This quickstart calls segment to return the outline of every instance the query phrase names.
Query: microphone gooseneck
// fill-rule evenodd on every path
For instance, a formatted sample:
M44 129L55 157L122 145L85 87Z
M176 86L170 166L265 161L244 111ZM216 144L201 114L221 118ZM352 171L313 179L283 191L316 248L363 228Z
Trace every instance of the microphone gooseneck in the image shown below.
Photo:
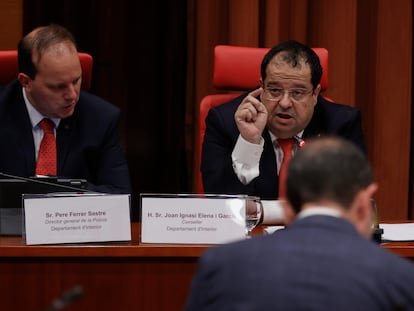
M1 172L0 171L0 176L2 176L7 178L20 180L25 181L30 183L34 183L46 185L51 186L57 188L79 192L90 192L90 190L85 189L77 187L52 182L39 179L35 179L27 177L18 176L16 175L8 174Z

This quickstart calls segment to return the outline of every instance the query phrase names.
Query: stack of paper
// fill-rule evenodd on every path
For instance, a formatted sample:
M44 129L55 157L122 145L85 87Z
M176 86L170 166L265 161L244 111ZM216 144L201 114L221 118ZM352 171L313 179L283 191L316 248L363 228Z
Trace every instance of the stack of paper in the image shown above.
M384 230L382 237L383 242L384 241L414 241L414 223L404 223L386 224L382 223L378 226Z

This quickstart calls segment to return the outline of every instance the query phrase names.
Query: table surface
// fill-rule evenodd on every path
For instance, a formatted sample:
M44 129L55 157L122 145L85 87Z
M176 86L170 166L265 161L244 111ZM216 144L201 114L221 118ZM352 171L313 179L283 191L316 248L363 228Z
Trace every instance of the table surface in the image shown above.
M186 257L190 258L199 257L207 248L215 246L213 245L177 244L140 244L140 223L132 223L131 230L132 241L122 242L88 243L76 244L42 245L25 245L24 239L19 236L4 236L0 237L1 257ZM380 244L385 248L403 257L414 258L414 242L388 242Z

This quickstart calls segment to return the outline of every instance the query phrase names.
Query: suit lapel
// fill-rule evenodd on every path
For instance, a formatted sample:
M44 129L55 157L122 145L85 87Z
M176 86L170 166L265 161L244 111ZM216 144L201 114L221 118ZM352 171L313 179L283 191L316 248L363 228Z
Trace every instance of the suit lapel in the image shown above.
M264 144L263 156L261 157L261 161L262 161L260 170L261 174L260 173L260 178L263 182L266 189L268 189L269 193L274 193L278 187L278 177L276 161L276 156L273 144L268 130L266 129L263 133L263 137L265 141Z
M32 126L26 106L24 102L23 96L21 92L18 92L18 97L12 113L11 122L10 126L15 128L16 137L16 141L20 142L19 144L24 155L25 163L25 167L26 175L29 176L34 175L35 167L36 163L35 158L35 148L33 135L32 130Z
M306 128L305 129L303 134L303 138L307 138L320 136L325 133L326 133L326 118L324 115L324 110L322 106L323 105L318 98L318 101L316 105L310 122Z
M74 124L72 117L67 119L62 119L59 125L57 132L57 144L58 176L63 171L64 165L69 152L71 147L71 141L73 130L73 122Z

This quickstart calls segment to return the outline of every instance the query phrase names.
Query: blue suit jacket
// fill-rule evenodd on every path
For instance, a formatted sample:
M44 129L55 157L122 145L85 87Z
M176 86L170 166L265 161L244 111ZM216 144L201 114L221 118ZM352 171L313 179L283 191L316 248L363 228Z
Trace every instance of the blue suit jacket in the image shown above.
M199 260L198 268L192 284L185 311L230 310L234 311L279 310L289 311L308 310L364 311L393 310L414 310L414 264L386 250L382 249L379 245L360 236L351 224L344 219L319 215L304 218L296 221L286 228L270 235L257 237L215 248L208 249Z
M278 185L276 157L270 135L266 129L263 133L264 147L259 166L260 175L247 185L243 185L239 180L233 169L231 155L237 140L239 132L234 119L234 113L247 93L227 103L211 109L206 119L206 130L202 150L201 168L204 190L208 193L241 194L255 195L265 199L276 199L278 195ZM348 106L330 102L319 96L311 121L305 129L303 135L304 139L316 136L331 134L340 136L353 142L365 152L365 144L361 124L361 115L358 109Z
M58 177L86 179L89 185L89 189L94 191L114 193L131 193L130 181L127 163L124 157L120 142L118 129L120 112L118 108L98 97L88 93L81 91L80 97L72 116L61 121L57 130L57 137ZM0 94L0 172L25 177L29 177L35 175L35 149L29 116L24 102L21 84L16 80L4 88Z

